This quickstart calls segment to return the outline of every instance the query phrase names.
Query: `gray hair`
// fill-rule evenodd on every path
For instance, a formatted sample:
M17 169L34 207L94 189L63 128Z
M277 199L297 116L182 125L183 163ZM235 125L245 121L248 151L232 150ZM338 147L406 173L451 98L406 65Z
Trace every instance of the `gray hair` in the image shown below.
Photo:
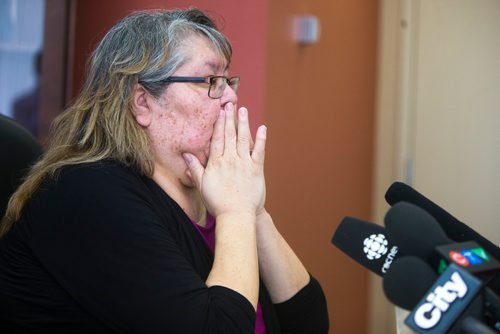
M108 32L94 52L91 59L91 72L89 77L103 75L99 73L120 72L135 75L137 80L151 93L155 96L159 96L165 85L159 81L170 76L189 59L187 54L181 46L188 38L196 34L207 37L211 42L221 57L229 65L232 53L231 45L223 34L219 32L215 24L211 19L198 9L189 9L187 10L157 11L143 11L133 13L121 20Z

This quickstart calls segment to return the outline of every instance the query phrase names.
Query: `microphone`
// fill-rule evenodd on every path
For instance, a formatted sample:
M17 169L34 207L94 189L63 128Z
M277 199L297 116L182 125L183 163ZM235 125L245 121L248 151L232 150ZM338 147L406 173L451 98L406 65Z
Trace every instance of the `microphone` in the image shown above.
M460 221L442 208L420 193L405 183L399 182L395 182L387 189L385 196L387 202L390 206L403 201L413 204L425 210L434 217L445 232L447 236L457 242L470 241L475 241L487 250L495 258L500 259L500 248L467 225Z
M455 264L450 265L439 278L429 265L420 258L413 256L402 256L395 261L383 279L383 287L385 295L393 304L409 310L413 309L404 322L417 333L495 333L489 326L495 326L499 330L499 310L492 308L484 302L486 296L500 305L498 298L490 291L482 290L482 285L479 280Z
M382 284L384 293L388 300L394 304L404 309L409 310L413 309L434 283L438 277L434 270L423 260L415 256L402 256L393 263L392 267L383 278Z
M401 255L398 248L387 234L386 229L382 226L356 218L345 216L337 228L332 238L332 244L334 245L358 263L379 276L384 276L395 259Z
M472 241L457 243L447 237L446 233L432 216L424 210L412 204L405 202L398 202L388 211L384 219L385 225L389 236L398 243L404 253L411 255L415 255L426 261L441 274L451 262L461 266L468 271L476 275L486 282L490 280L500 268L500 263L483 248L476 243Z

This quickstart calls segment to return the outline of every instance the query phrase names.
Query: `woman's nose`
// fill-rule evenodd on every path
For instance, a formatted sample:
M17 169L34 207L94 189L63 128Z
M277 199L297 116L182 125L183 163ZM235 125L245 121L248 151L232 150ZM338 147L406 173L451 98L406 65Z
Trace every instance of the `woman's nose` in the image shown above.
M221 98L221 105L223 105L223 107L226 103L231 102L235 105L237 105L237 100L238 100L236 92L228 85L226 85L224 89L223 94Z

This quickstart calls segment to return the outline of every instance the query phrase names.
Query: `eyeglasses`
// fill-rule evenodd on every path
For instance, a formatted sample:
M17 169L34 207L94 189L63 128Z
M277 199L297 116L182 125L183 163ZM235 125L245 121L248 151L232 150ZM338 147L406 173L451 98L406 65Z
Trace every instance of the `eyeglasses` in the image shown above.
M209 85L208 95L210 98L217 99L221 98L225 89L226 85L229 85L232 90L236 92L238 88L240 80L240 77L237 76L229 78L225 76L196 77L172 76L167 78L159 81L167 83L208 83Z

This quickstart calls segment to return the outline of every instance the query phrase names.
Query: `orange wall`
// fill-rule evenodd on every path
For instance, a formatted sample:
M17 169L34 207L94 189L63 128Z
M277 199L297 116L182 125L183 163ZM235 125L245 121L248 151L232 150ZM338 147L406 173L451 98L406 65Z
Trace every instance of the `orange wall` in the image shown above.
M348 215L370 219L373 156L375 77L378 2L362 0L297 0L279 1L263 0L241 1L217 0L189 1L189 4L214 13L223 31L229 36L235 50L231 72L242 77L239 105L247 106L251 112L253 129L264 121L269 129L266 168L268 191L267 207L271 211L280 230L324 288L328 301L332 333L366 333L368 313L368 273L331 245L330 238L342 217ZM85 62L91 50L110 26L131 10L163 7L186 7L186 1L132 0L86 0L77 2L75 37L75 63L74 88L80 88ZM314 14L320 19L322 33L318 45L299 46L291 41L291 18L296 14Z
M378 1L354 0L308 0L290 0L286 1L269 1L268 78L265 120L269 128L266 161L266 178L268 186L268 204L281 231L307 265L308 269L318 278L327 294L332 333L363 333L367 332L368 302L368 272L332 246L330 240L338 223L346 215L370 220L371 206L374 128L377 23ZM320 41L313 45L299 46L291 40L291 20L296 13L317 15L321 25Z

